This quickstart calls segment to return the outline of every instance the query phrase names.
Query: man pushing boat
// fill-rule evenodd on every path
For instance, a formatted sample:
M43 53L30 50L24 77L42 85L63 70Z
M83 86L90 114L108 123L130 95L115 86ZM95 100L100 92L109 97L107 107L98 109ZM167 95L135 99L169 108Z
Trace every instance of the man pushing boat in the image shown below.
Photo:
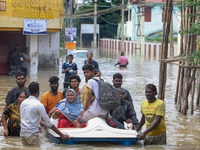
M165 104L162 100L158 99L155 97L157 94L157 89L155 85L151 84L147 84L145 88L145 93L147 100L144 100L141 105L141 109L142 117L139 124L137 128L137 130L138 132L145 123L146 125L146 130L142 133L138 135L138 139L141 140L145 139L145 145L162 145L166 144L166 134L165 115Z

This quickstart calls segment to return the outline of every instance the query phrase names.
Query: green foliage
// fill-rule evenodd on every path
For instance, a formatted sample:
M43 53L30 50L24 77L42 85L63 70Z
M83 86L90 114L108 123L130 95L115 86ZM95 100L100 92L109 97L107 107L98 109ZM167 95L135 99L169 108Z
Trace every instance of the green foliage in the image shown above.
M200 7L200 0L194 1L196 0L183 0L179 1L176 5L180 8L187 8L194 7L192 8L196 7L197 8L197 12L199 12L200 8L199 5ZM183 35L195 35L199 36L200 34L200 22L195 22L194 24L190 23L191 27L180 32ZM200 64L200 45L198 45L197 51L196 49L194 53L192 53L189 55L187 60L186 61L189 65L193 65ZM184 16L188 18L195 17L200 17L200 13L192 13L194 14L189 14L186 16ZM193 42L197 42L198 44L199 40L198 38L197 41L193 41ZM195 50L191 50L189 50L192 52ZM189 43L192 44L194 43Z
M120 22L121 18L121 11L119 10L114 12L99 16L98 15L97 22L100 26L100 38L115 38L113 37L117 35L118 22ZM93 18L78 18L73 20L73 26L77 28L77 36L80 37L80 34L81 24L93 24ZM83 6L85 5L81 6L80 6L78 11L75 13L79 13L83 12L83 14L86 13L93 12L93 7ZM83 43L85 46L89 46L91 44L87 41L92 41L93 39L93 35L88 35L84 34L86 35L82 35ZM97 4L97 5L102 6L111 6L111 3L108 3L104 0L99 0ZM114 0L113 3L114 5L118 5L118 3L121 3L121 0ZM111 8L109 7L97 7L97 10L101 10ZM92 6L95 4L92 2L88 5Z
M67 20L63 19L62 30L61 28L60 35L60 46L62 47L66 40L65 33L65 27L66 21Z
M149 37L146 37L146 40L149 41L158 42L162 42L162 32L159 32L157 36L153 38ZM176 42L177 42L177 37L173 37L173 41ZM168 39L169 43L170 41L170 36ZM175 32L174 35L176 35Z
M193 23L190 29L185 29L187 30L182 31L182 34L186 34L195 35L200 35L200 22L198 22L194 24Z
M122 1L123 0L112 0L112 4L119 6L121 5ZM124 0L124 1L125 6L128 2L128 0Z
M188 62L188 65L195 65L200 64L200 50L196 50L195 53L190 54L188 59L185 61Z

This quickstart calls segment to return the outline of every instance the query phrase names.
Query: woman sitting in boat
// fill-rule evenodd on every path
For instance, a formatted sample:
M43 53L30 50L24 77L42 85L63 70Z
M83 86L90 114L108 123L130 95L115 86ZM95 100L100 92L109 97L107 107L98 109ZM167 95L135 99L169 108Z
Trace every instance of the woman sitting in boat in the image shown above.
M124 125L124 121L125 122L129 124L131 123L133 126L137 127L139 123L138 124L138 120L136 116L136 113L132 104L132 103L127 100L124 99L125 95L125 93L124 89L120 88L117 88L121 101L121 105L115 109L111 111L110 110L109 120L107 122L109 125L116 128L125 129Z
M52 110L53 112L53 109L56 109L52 117L55 119L59 118L58 126L56 127L61 128L72 128L77 127L74 124L74 122L79 115L82 111L83 110L83 106L81 102L77 97L75 91L73 89L69 89L66 93L66 98L60 101Z
M2 117L2 122L4 129L4 136L19 136L20 134L20 127L21 129L20 122L21 122L20 115L20 105L22 102L22 101L26 99L26 96L24 91L21 91L16 93L16 102L12 104L11 103L3 113L4 115ZM7 122L8 119L8 124Z

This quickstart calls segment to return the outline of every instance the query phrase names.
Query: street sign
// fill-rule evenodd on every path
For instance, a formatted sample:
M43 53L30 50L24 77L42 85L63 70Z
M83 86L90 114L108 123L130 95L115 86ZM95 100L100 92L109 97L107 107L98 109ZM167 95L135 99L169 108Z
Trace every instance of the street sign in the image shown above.
M47 20L35 19L24 19L23 30L23 34L26 35L34 34L35 35L46 35L47 31Z
M76 48L76 43L72 42L66 42L66 49L75 50Z
M94 32L94 24L81 24L81 34L93 34ZM99 34L99 24L97 24L96 27L96 33Z
M76 33L77 29L75 28L65 28L65 34L67 39L77 38L76 37L77 35L77 31Z

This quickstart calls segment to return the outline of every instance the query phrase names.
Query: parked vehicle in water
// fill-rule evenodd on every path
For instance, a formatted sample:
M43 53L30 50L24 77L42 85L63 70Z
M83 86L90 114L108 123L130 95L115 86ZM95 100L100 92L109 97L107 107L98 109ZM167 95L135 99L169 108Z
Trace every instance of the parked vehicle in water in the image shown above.
M75 58L87 58L87 52L89 51L85 50L76 50Z
M89 51L85 50L67 50L67 55L71 54L75 57L73 58L87 58L87 52Z

